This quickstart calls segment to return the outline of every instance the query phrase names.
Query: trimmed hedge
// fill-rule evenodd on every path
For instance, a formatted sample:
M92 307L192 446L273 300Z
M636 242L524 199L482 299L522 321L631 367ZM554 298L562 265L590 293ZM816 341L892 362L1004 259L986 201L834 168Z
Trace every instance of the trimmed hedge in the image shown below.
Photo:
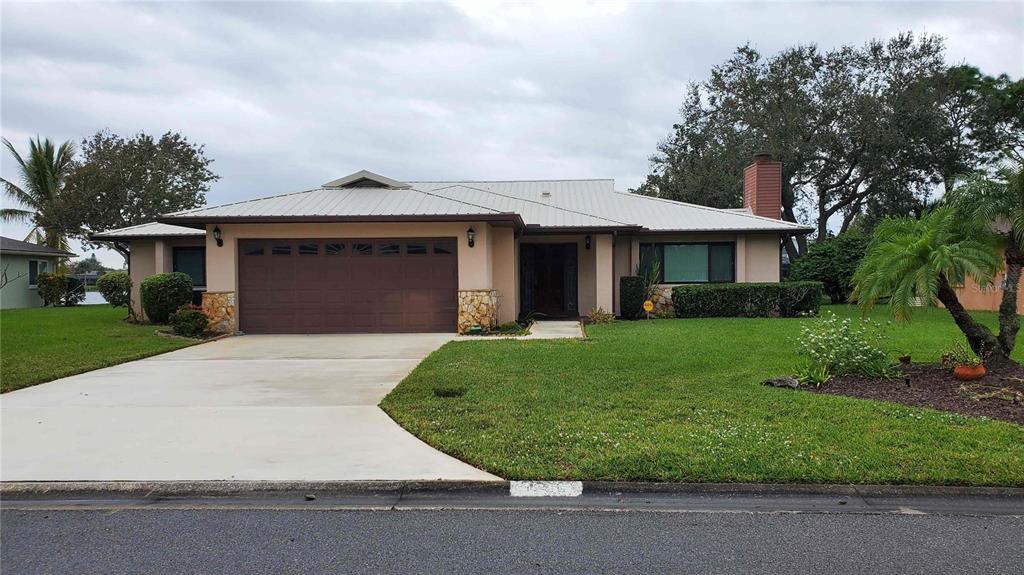
M96 283L97 289L107 302L114 307L126 307L130 305L131 279L127 271L117 271L105 274L99 277Z
M191 277L187 274L178 272L156 274L145 278L140 284L140 296L142 307L150 322L164 324L168 323L170 315L180 308L191 303L193 295L193 283Z
M823 291L823 283L812 281L775 283L735 283L680 285L673 288L672 297L676 316L682 318L705 317L789 317L818 314Z
M643 311L643 304L645 300L645 283L644 278L637 276L624 276L620 278L620 316L625 319L636 319L640 317Z
M180 308L170 315L169 322L173 329L174 333L186 337L197 338L203 335L206 331L208 327L208 318L201 307L191 305L187 305Z

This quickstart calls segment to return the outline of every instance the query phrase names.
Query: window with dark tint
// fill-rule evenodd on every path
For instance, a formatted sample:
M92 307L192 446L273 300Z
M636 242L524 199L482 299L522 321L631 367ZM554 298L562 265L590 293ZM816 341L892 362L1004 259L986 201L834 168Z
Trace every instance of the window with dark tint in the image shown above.
M379 251L379 255L386 256L400 255L400 244L396 242L385 242L380 244Z
M260 256L264 255L264 247L261 245L249 245L244 248L243 253L246 256Z
M41 260L29 260L29 286L37 286L38 276L41 273L46 273L48 270L48 262Z
M326 243L325 246L325 254L331 256L344 255L345 251L345 245L342 243Z
M298 253L300 256L307 255L319 255L319 244L299 244L298 249Z
M640 244L641 265L647 271L656 263L659 267L659 283L702 283L735 281L735 252L733 243L681 243L677 244Z
M368 243L353 243L351 246L351 250L353 255L373 255L373 248L372 244Z
M291 255L291 245L287 244L272 245L271 252L272 255Z
M406 255L423 255L427 254L427 247L426 243L414 242L410 242L406 244Z
M173 271L189 274L195 287L202 287L206 285L205 276L205 247L174 247L172 252L173 266Z
M455 240L440 240L433 243L433 253L439 255L450 255L455 253Z

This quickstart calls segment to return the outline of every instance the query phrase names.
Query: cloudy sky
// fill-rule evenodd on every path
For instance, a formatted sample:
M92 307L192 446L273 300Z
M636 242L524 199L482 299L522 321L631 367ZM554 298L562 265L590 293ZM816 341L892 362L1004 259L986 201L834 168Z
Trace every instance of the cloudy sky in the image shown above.
M769 53L797 43L856 44L908 30L945 36L949 62L969 62L989 73L1024 74L1024 2L795 3L590 3L494 4L470 1L450 4L430 3L2 3L1 129L23 151L31 135L78 141L104 127L118 133L178 131L205 146L221 179L207 196L210 205L307 188L363 168L399 179L615 178L620 190L637 185L648 171L647 159L674 121L685 83L705 78L712 67L745 42ZM28 227L5 225L3 235L21 238ZM119 255L103 254L105 263L121 266ZM9 177L14 163L3 157L3 176Z

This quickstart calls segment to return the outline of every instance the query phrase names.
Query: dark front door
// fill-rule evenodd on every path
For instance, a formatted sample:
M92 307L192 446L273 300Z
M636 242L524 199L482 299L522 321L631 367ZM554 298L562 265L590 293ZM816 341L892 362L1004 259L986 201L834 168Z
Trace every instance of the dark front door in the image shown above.
M523 314L535 313L550 317L566 317L578 315L577 293L577 247L575 243L552 244L524 244L520 245L521 276L521 310Z
M326 239L240 240L238 257L239 309L240 330L250 333L347 333L370 332L454 332L456 328L458 286L456 244L455 238L429 238L423 239Z

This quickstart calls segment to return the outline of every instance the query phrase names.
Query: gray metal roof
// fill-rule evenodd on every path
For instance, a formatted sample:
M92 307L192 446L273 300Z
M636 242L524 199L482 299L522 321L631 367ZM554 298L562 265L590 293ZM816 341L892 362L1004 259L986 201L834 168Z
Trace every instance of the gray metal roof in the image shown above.
M323 187L294 193L172 213L159 218L162 222L186 221L193 225L205 221L214 222L237 218L255 219L335 217L339 218L380 217L455 217L517 215L528 227L551 228L639 228L649 231L768 231L798 233L809 231L807 227L779 220L755 216L747 212L712 208L616 191L611 179L579 180L494 181L419 181L403 182L387 179L389 186L396 184L409 187L364 187L367 179L378 181L386 179L369 172L359 172L352 176L333 181L330 188ZM349 182L362 187L344 187Z
M205 230L188 227L153 222L144 224L99 232L91 235L90 239L105 240L111 240L148 237L160 237L205 236Z
M12 255L32 255L52 257L77 257L76 254L47 246L6 237L0 237L0 253Z

